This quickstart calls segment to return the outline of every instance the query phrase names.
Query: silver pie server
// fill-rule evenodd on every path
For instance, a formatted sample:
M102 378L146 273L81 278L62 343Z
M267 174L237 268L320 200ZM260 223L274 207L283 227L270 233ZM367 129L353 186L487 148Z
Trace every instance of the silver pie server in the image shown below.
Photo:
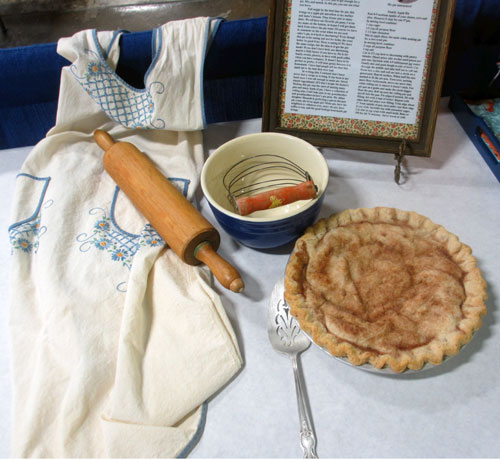
M316 452L316 440L305 400L305 396L302 385L301 373L297 358L298 354L304 351L310 346L311 342L302 332L297 322L290 313L290 309L284 298L284 279L281 279L274 287L271 296L268 315L268 333L270 341L274 349L281 353L288 354L291 358L293 366L300 423L300 441L304 454L304 458L318 458Z

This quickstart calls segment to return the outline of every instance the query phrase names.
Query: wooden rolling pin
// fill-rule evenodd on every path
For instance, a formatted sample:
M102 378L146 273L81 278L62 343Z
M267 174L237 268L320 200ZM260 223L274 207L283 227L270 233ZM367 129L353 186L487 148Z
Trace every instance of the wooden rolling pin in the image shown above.
M220 234L166 177L162 175L149 158L131 143L115 141L105 130L95 130L94 135L95 141L105 152L103 160L104 167L120 188L179 257L190 266L204 262L223 286L235 292L243 292L244 284L238 271L216 252L220 243Z

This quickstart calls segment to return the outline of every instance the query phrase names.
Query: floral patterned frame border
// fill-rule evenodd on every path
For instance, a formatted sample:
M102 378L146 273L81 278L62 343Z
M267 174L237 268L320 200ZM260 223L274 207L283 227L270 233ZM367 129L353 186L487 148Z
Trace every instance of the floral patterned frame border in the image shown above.
M455 0L434 0L431 34L427 46L427 59L425 63L416 124L412 125L402 123L382 122L329 117L317 115L304 115L284 113L284 102L286 95L286 73L288 57L288 45L290 38L290 28L291 0L271 0L271 8L268 25L262 130L288 133L305 139L316 145L375 151L399 154L404 141L405 154L430 157L448 47L453 19Z

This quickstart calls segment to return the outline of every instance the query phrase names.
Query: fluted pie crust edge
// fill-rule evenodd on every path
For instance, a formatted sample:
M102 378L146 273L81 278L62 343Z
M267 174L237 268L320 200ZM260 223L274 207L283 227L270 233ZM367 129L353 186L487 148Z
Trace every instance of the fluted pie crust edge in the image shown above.
M337 357L347 357L354 366L368 363L377 368L390 367L396 374L409 369L419 370L427 363L440 364L445 357L457 354L462 346L470 341L474 332L480 328L482 316L486 314L486 283L469 246L460 242L457 236L419 213L392 208L391 207L348 209L314 224L297 240L286 268L285 283L285 298L302 329L319 345Z

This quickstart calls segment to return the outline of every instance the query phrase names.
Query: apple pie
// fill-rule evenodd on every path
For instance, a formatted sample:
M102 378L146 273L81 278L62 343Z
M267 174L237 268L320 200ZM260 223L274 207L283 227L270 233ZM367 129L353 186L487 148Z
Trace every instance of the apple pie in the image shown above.
M297 240L286 269L285 284L285 298L302 329L319 345L337 357L347 357L353 365L369 363L377 368L389 367L398 373L408 369L419 370L425 363L440 364L444 357L457 354L462 346L470 341L473 333L481 326L481 318L486 312L486 284L470 248L443 227L416 213L392 208L349 209L314 224Z

